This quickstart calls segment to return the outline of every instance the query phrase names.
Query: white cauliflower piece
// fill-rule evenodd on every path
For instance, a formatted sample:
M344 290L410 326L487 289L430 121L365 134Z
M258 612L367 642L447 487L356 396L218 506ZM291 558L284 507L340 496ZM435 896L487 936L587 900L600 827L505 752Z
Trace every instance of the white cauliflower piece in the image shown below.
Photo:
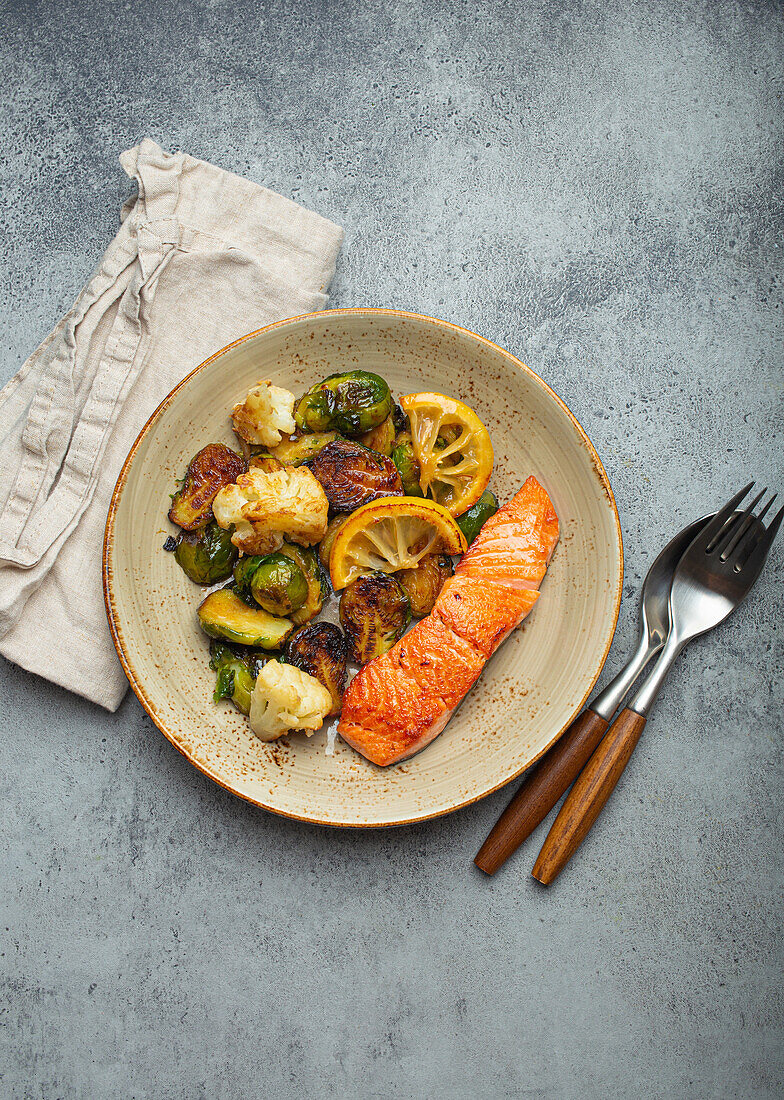
M291 392L266 381L262 382L248 392L244 402L235 405L231 417L234 429L238 436L250 444L273 447L281 442L282 433L290 434L295 431L296 426L293 414L295 397Z
M236 482L221 489L213 500L213 512L218 523L224 529L235 526L231 542L246 554L268 554L280 548L286 538L301 545L308 546L320 542L326 531L329 505L322 486L307 467L283 467L274 471L253 467L237 477Z
M291 665L281 664L274 659L267 662L258 674L251 697L250 716L250 727L262 741L273 741L293 729L305 730L308 736L321 727L332 705L331 693L316 678Z

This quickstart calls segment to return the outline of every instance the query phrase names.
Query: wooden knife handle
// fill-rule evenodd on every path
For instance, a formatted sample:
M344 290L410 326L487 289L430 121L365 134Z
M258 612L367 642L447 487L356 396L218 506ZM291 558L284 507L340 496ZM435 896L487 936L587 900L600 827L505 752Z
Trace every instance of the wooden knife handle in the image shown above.
M639 739L647 718L626 707L615 721L579 776L561 808L540 852L532 872L533 876L546 885L554 880L583 841L614 789Z
M475 864L488 875L492 875L509 857L540 823L575 779L607 730L608 722L588 708L575 719L556 743L532 769L494 826L474 860Z

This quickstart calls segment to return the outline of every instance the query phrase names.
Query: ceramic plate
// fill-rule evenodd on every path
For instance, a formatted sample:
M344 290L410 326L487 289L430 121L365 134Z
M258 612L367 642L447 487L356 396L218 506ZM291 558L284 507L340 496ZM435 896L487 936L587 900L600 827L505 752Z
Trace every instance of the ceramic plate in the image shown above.
M433 818L477 800L521 773L557 739L587 697L603 666L619 613L623 565L620 526L609 482L592 444L564 404L529 368L505 351L471 332L432 318L391 311L356 309L321 312L278 323L242 338L203 363L172 391L141 432L121 472L109 511L104 552L104 587L108 616L117 650L135 693L159 729L198 769L231 791L270 811L311 822L350 826L385 826ZM208 641L198 628L195 611L202 594L161 547L172 529L166 517L174 484L195 452L212 440L236 446L227 413L259 379L268 379L298 393L330 373L359 367L384 375L396 396L427 389L458 397L472 406L490 430L497 460L491 486L503 502L533 473L548 490L560 518L561 538L533 613L496 653L442 735L416 757L383 770L371 764L339 740L330 756L325 729L308 739L302 732L268 745L251 734L247 720L227 704L213 705L214 674L208 669Z

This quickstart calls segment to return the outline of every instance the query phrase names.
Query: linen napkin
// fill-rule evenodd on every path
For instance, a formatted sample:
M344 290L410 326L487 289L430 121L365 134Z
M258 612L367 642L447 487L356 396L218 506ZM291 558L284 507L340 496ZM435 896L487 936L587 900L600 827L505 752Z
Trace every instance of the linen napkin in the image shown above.
M119 156L123 169L138 185L138 195L123 206L120 230L72 308L0 393L0 653L8 659L111 710L116 710L128 686L110 637L102 595L101 562L104 527L113 488L126 455L142 426L173 386L205 358L238 337L274 321L323 308L343 235L340 227L265 188L182 153L169 154L149 139Z

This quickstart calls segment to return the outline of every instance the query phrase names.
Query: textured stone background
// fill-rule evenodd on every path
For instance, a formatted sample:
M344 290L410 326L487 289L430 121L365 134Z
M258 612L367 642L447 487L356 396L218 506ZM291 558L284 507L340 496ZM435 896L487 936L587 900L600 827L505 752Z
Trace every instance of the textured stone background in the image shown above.
M492 881L470 863L509 792L422 827L363 833L305 827L255 810L204 779L155 730L131 695L114 717L0 662L2 861L0 1094L16 1097L414 1097L772 1097L782 1094L781 914L782 542L753 595L733 621L683 655L613 802L566 874L546 892L528 876L541 833ZM626 538L627 590L608 675L618 668L633 637L639 581L663 538L752 476L782 489L781 172L783 10L780 3L438 0L130 3L2 3L3 110L0 114L0 223L3 251L0 372L7 379L70 303L113 233L127 183L115 158L145 134L249 176L342 223L347 233L331 302L396 306L435 314L473 328L520 354L565 398L592 436L614 484Z

